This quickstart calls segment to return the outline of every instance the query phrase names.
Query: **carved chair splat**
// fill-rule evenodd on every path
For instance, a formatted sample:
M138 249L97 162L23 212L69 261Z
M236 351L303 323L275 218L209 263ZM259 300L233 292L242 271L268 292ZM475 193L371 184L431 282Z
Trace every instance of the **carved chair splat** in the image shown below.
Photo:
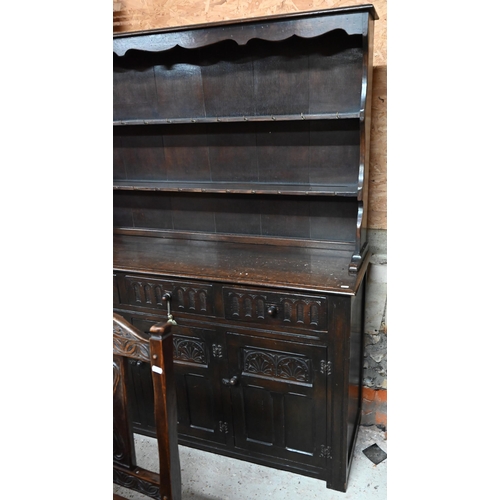
M141 493L157 500L181 500L181 481L177 431L177 412L173 371L173 342L170 322L157 324L150 328L150 339L119 315L114 312L113 317L113 482L121 486ZM131 420L127 399L127 357L151 363L154 395L154 405L159 461L159 474L137 466ZM114 493L114 499L123 498Z

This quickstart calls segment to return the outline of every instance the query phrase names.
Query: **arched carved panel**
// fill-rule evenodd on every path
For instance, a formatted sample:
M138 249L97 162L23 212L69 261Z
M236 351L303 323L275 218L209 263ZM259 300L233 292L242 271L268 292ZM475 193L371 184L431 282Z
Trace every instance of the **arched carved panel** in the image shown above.
M298 382L309 383L312 381L312 367L310 359L301 356L275 351L258 349L242 348L243 366L243 374L250 374L281 379Z
M285 322L290 322L292 318L292 308L290 302L286 301L284 304L284 318L283 318Z
M231 298L231 315L234 317L239 317L239 303L238 296L234 295Z
M270 354L265 352L257 351L252 351L244 350L244 371L249 373L253 373L257 374L264 375L274 376L275 372L275 362L274 357Z
M162 306L163 304L162 298L163 294L161 287L162 286L157 285L154 287L156 304L158 306Z
M137 282L132 284L133 291L134 295L135 302L137 303L141 303L143 302L141 294L141 285L143 284Z
M276 372L278 377L286 379L295 380L301 382L310 382L310 367L307 360L301 358L290 356L282 356L278 358Z
M177 294L178 308L181 310L185 308L184 305L184 293L183 289L179 288L176 291Z
M258 298L257 301L257 318L260 319L264 319L265 317L265 304L263 299L262 298Z
M207 308L207 296L206 292L202 291L201 291L199 295L200 301L200 310L206 312Z
M252 316L252 299L249 297L245 297L244 300L244 307L245 317L251 318Z
M304 323L304 303L301 301L299 301L297 305L297 323Z
M197 339L176 336L174 335L173 343L174 347L174 359L185 362L204 365L207 365L206 343L203 340L196 338Z
M319 319L319 305L315 303L312 303L310 307L310 324L316 326L318 325Z
M195 301L196 294L194 290L192 289L191 288L188 292L189 300L189 309L194 311L195 309L196 311L196 299Z

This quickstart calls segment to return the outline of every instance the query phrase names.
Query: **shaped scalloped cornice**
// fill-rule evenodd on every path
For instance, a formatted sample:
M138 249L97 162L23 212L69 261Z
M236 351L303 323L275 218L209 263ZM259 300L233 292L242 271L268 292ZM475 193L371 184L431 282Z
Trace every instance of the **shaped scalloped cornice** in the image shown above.
M312 38L320 36L337 29L344 30L348 35L363 34L363 13L370 12L375 19L378 17L372 6L366 6L348 9L334 9L327 11L297 15L290 15L274 18L256 19L237 22L222 23L161 30L155 30L125 34L115 34L113 42L114 53L118 56L124 56L128 50L138 50L152 52L159 52L169 50L177 46L187 49L194 49L214 44L222 41L233 40L239 45L246 45L250 39L261 39L267 41L282 41L295 35L302 38ZM354 10L361 15L352 15Z

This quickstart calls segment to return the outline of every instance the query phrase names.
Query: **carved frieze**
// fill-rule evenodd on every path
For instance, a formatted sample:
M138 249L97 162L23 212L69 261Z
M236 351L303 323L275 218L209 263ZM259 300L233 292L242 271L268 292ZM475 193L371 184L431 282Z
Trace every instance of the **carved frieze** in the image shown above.
M128 275L125 279L127 289L128 303L135 306L152 308L157 309L166 309L166 305L162 298L166 292L171 293L172 299L170 306L173 311L187 312L191 313L211 315L213 311L210 286L198 286L193 284L174 282L167 282L146 278L141 278Z
M230 312L233 319L265 319L265 306L266 296L257 294L245 293L229 292Z
M224 290L225 315L227 319L249 321L275 324L281 322L292 327L316 329L320 330L326 328L326 317L327 305L325 297L312 297L276 294L271 292L265 294L228 288Z
M299 299L285 298L281 299L282 307L284 312L283 317L283 321L286 323L294 323L300 326L306 326L319 327L319 311L322 304L321 300L301 298Z

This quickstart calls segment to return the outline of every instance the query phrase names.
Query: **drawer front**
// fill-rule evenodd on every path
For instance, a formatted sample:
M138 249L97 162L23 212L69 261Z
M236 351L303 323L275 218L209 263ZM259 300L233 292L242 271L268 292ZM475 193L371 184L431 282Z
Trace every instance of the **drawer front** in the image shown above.
M283 293L271 291L261 291L232 287L223 287L223 294L225 318L229 320L243 321L255 324L260 324L270 326L278 326L325 331L327 327L327 297L299 294Z
M212 286L207 284L199 284L160 279L141 276L126 275L125 278L125 286L126 292L125 303L131 305L138 307L143 307L152 310L166 310L166 303L162 300L162 296L167 292L171 294L171 310L174 312L182 312L200 315L213 316L214 312L214 304Z

